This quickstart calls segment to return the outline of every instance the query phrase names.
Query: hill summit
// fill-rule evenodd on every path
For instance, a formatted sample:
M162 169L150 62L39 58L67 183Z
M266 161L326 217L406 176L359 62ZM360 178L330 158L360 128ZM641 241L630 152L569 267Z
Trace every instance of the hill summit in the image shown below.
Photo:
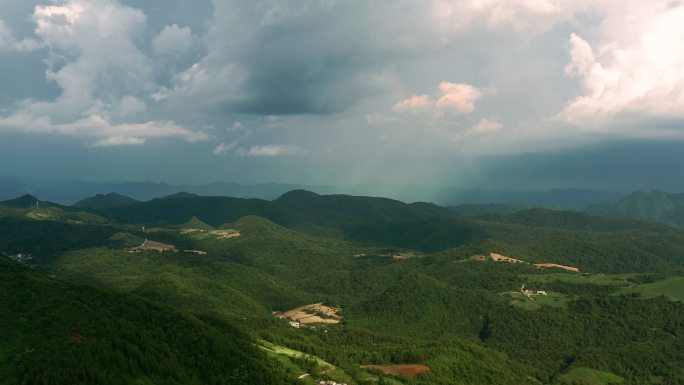
M316 193L309 191L299 189L301 190L293 190L285 193L275 200L278 202L285 203L303 203L315 198L320 197L320 195Z
M112 207L121 206L138 202L137 200L124 195L119 194L115 193L109 193L107 194L98 194L92 197L84 199L75 203L73 207L98 209L108 207Z
M658 190L653 190L649 192L636 191L618 202L591 207L588 211L596 215L613 218L636 219L664 223L681 227L684 227L684 193L670 193Z
M41 203L39 199L34 196L29 194L26 194L16 198L0 202L0 205L9 207L18 208L30 208L35 207Z

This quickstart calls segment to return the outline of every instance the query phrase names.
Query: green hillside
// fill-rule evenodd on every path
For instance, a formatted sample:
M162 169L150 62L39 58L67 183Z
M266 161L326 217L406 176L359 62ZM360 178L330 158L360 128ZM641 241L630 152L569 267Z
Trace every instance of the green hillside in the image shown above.
M588 208L587 211L593 214L607 217L618 218L638 219L669 224L680 227L684 227L684 193L671 193L655 190L648 192L635 192L615 203L601 205Z
M100 209L108 207L113 207L120 206L137 203L138 201L132 198L128 197L124 195L113 193L109 193L107 194L98 194L92 197L81 200L72 205L73 207L82 208Z
M111 227L85 225L48 220L41 220L0 216L0 252L10 254L31 254L36 263L43 264L48 264L60 253L71 250L78 250L97 246L117 244L110 239L117 231Z
M625 288L620 291L621 294L629 294L634 293L644 298L652 298L660 296L665 296L675 300L684 301L684 277L679 276L677 277L672 277L654 282L644 283L636 285L631 285Z
M59 205L50 202L42 201L33 196L29 194L26 194L19 197L12 199L0 202L0 205L8 207L17 208L21 208L25 209L39 207L41 206L46 207L54 207Z
M461 204L449 207L450 210L460 215L469 216L494 213L513 213L542 206L543 205L538 205L526 203L494 203L490 204Z
M165 219L141 223L82 223L26 217L22 208L0 210L0 244L5 254L39 270L46 270L61 280L98 287L116 296L135 296L162 308L174 309L221 334L233 325L244 335L279 346L278 351L299 351L317 359L278 354L276 350L261 349L266 355L280 363L291 379L307 373L305 385L332 378L356 385L374 385L386 379L363 365L427 365L431 370L412 378L386 377L389 383L411 385L444 384L566 384L624 379L624 384L679 384L684 378L684 368L676 358L684 353L684 302L676 301L684 260L684 232L673 227L645 222L601 218L573 212L542 209L464 217L425 203L412 205L376 198L337 196L327 197L299 191L283 196L278 201L244 200L186 195L112 208L125 211L136 206L151 217L162 207L164 218L179 218L177 223L165 227ZM286 319L275 318L273 311L284 312L317 302L340 308L340 322L292 327ZM281 213L280 222L252 214L224 222L220 213ZM581 273L535 268L533 263L555 263L578 267ZM496 253L524 261L516 264L475 257ZM548 293L535 299L520 292L523 283L527 289ZM213 223L189 214L197 211L204 206ZM320 359L337 368L333 372L316 366ZM257 359L271 366L267 357Z
M230 228L229 224L249 215L261 217L279 225L308 234L391 248L413 249L425 253L441 252L452 248L488 240L495 241L519 253L519 257L530 262L566 263L582 269L597 272L662 271L682 264L684 234L660 225L643 222L601 218L575 212L544 209L525 210L514 213L483 214L472 217L462 217L448 209L424 203L407 204L389 199L340 195L325 196L303 191L292 191L273 201L220 197L204 197L188 194L104 209L98 212L118 220L149 225L202 228Z
M4 258L0 258L0 320L2 335L0 342L0 384L72 385L81 384L250 384L282 384L285 380L285 373L253 346L247 336L228 326L217 328L167 308L157 306L133 297L111 294L102 290L67 284L40 275Z
M362 223L422 219L437 217L456 217L448 209L425 203L408 204L387 198L359 197L344 195L321 195L301 190L288 192L272 202L266 200L223 197L205 197L189 194L178 195L122 206L104 208L97 211L112 218L138 223L162 224L175 225L182 223L193 217L215 227L231 222L248 215L254 215L266 218L276 223L289 227L305 227L310 226L336 228L341 226Z
M28 218L42 220L64 221L74 223L82 223L99 224L106 223L108 220L101 216L90 212L80 210L82 209L63 206L47 201L41 201L30 195L25 195L18 198L5 201L0 201L0 216L5 217Z

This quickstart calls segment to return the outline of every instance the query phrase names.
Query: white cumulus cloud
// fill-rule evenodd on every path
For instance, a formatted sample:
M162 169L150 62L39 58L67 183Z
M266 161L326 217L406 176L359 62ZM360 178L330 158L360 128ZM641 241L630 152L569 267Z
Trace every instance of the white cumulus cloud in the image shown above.
M470 134L487 134L495 132L501 130L504 126L499 119L495 118L483 118L475 124L471 126L467 132Z
M443 82L438 86L442 94L435 104L436 107L441 109L452 110L462 113L469 113L475 111L475 101L482 97L482 92L471 85L458 83Z
M299 146L291 145L269 144L271 145L267 145L259 146L260 145L253 146L248 149L240 151L241 155L249 156L264 157L291 156L302 154L302 150Z
M475 102L481 98L484 94L481 90L469 84L443 81L438 85L439 93L433 97L426 95L412 95L409 97L398 101L393 107L393 111L399 113L410 113L414 115L414 118L422 118L426 119L426 123L433 119L442 119L447 115L454 115L469 114L475 111ZM381 123L381 120L376 118L367 120L370 125L374 124ZM377 115L370 115L369 116L374 117Z
M684 22L684 7L671 2L627 2L608 6L598 37L592 44L576 32L569 37L570 61L566 68L567 75L580 79L584 92L568 103L559 116L567 121L582 126L599 127L623 116L635 118L684 118Z
M422 111L428 108L432 105L432 101L428 95L413 95L408 98L401 100L394 105L393 109L396 111Z
M216 146L213 152L214 155L223 155L229 152L236 147L239 143L239 141L236 141L228 143L223 143L223 142Z
M107 147L125 145L141 145L145 143L145 138L133 137L128 137L114 136L116 137L111 137L104 139L99 140L92 144L93 147Z
M101 146L143 144L146 138L177 138L188 141L207 140L207 134L194 131L166 119L142 119L138 121L129 121L129 117L146 112L147 107L143 98L154 89L155 78L153 68L149 58L137 45L137 37L145 30L147 19L142 11L123 5L117 0L72 0L51 5L40 5L35 7L32 17L40 46L47 48L45 60L47 67L46 80L55 83L61 91L55 99L45 101L23 100L14 111L4 116L0 115L0 131L25 132L70 135L82 138L90 145ZM0 22L0 43L12 37L4 24Z

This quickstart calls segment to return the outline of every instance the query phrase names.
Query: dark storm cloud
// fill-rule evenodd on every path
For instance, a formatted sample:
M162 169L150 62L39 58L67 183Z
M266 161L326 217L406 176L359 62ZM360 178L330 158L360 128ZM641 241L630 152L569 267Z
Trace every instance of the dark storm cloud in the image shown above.
M344 110L360 100L373 96L383 88L382 71L401 56L411 55L412 51L394 32L398 32L395 23L384 20L410 11L414 6L398 9L377 3L296 1L290 2L215 1L215 9L205 41L209 52L195 69L224 86L217 89L209 99L214 101L214 106L234 112L268 115L325 114ZM191 78L185 86L193 96L202 93ZM405 33L413 27L410 22L402 29Z
M290 16L254 31L235 53L239 57L238 62L242 67L248 69L248 76L241 88L247 99L235 106L239 110L261 114L277 114L326 113L340 111L352 105L360 96L365 97L372 91L373 74L383 68L393 58L381 48L369 45L372 32L365 30L366 25L354 25L354 18L361 17L350 5L336 5L331 7L321 7L303 15Z

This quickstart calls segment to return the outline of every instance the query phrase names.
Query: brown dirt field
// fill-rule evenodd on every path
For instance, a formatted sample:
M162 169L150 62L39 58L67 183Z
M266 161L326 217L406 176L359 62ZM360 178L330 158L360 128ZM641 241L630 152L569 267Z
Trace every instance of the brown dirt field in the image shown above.
M213 230L209 232L211 233L210 234L214 235L221 239L227 239L235 237L239 237L241 235L240 232L233 230Z
M527 262L517 259L509 257L494 253L490 254L491 259L497 262L519 263L527 263Z
M535 267L540 268L558 268L566 270L575 272L579 272L579 268L575 267L557 264L551 263L542 263L538 264L534 264Z
M412 377L425 372L432 371L428 366L420 364L402 364L400 365L363 365L362 367L366 369L378 370L382 371L385 375L394 375L401 376Z
M509 257L499 254L495 253L491 253L489 257L482 255L476 255L469 258L472 260L485 261L490 259L496 262L519 263L526 264L530 264L522 260L517 259ZM534 267L541 268L558 268L568 270L568 271L579 272L579 269L575 267L557 264L551 263L538 263L533 265Z
M274 312L273 315L278 318L289 319L305 324L321 323L334 324L341 322L342 318L339 314L341 310L336 308L326 306L321 303L316 303L302 306L285 312ZM311 312L319 312L325 315L325 318L315 314L311 314Z
M188 234L196 232L204 233L208 233L215 236L219 239L228 239L241 236L240 232L235 230L209 230L209 231L201 229L189 228L184 228L180 230L181 234Z

